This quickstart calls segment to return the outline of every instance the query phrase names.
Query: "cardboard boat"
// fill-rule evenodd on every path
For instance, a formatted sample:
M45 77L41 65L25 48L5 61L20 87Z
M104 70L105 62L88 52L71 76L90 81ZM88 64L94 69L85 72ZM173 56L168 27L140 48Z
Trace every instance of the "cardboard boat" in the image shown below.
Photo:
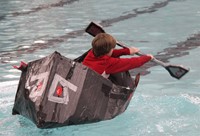
M55 52L48 56L41 59L30 62L26 65L24 64L19 68L22 72L19 83L18 87L12 112L13 115L19 114L31 120L35 123L38 128L48 128L59 127L69 125L89 123L105 120L111 119L124 112L128 106L134 92L139 81L139 75L136 80L132 79L128 71L127 72L119 73L112 75L107 79L85 66L80 63L84 59L84 55L78 58L79 59L72 60L63 56L59 52Z

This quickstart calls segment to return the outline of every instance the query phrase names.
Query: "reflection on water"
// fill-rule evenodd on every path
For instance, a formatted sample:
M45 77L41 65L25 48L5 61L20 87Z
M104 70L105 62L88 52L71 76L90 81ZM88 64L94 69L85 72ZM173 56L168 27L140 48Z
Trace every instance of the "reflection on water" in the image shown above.
M114 23L125 20L135 17L139 16L138 15L150 13L155 12L161 8L162 8L168 5L171 0L165 0L167 1L153 3L153 5L152 6L139 8L134 9L131 11L126 12L126 14L124 15L122 15L118 17L104 20L102 20L100 24L103 26L109 26Z
M39 6L35 8L31 8L31 9L27 11L17 12L10 13L13 15L11 16L16 16L30 14L30 13L39 12L41 10L47 9L55 7L63 7L65 5L71 4L77 1L80 1L78 0L62 0L60 1L59 1L55 3L49 4L39 5Z
M51 39L44 41L35 41L32 45L26 46L18 46L16 50L9 51L5 52L0 52L0 62L2 63L6 63L12 60L12 58L20 57L21 55L26 54L33 53L37 50L43 49L50 48L54 45L55 45L59 43L65 42L69 39L74 38L83 34L84 32L84 30L79 30L75 31L68 33L65 35L52 39Z
M46 4L40 5L36 7L30 9L26 9L25 11L12 12L8 14L2 15L0 17L0 21L4 19L6 19L7 16L12 17L14 17L22 15L26 15L36 12L38 12L45 9L49 9L55 7L63 7L64 5L68 5L78 1L80 0L61 0L59 1L54 2L56 3Z

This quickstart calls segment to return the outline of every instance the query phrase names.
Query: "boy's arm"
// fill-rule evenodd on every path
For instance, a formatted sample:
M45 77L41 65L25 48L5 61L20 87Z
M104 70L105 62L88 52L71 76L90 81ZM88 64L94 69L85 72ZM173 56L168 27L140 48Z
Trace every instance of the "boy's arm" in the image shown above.
M113 50L112 57L117 58L123 55L133 55L138 52L139 52L139 49L134 47L130 47L130 48L121 49L115 50L117 49Z
M130 55L130 51L129 48L124 48L126 49L114 49L112 53L111 57L118 58L123 55Z
M110 58L108 62L108 66L107 66L105 71L107 75L108 74L113 74L115 73L127 71L131 69L137 68L141 66L151 60L153 58L149 55L145 55L145 56L136 57L128 58Z

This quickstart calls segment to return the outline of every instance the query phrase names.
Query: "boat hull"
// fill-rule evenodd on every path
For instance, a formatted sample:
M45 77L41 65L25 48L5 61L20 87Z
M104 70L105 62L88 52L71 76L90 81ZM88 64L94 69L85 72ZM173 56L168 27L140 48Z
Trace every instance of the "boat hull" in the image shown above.
M49 128L70 125L88 123L111 119L124 112L126 109L136 88L135 82L130 76L129 72L125 72L116 74L110 76L110 79L106 79L92 70L78 62L76 62L63 56L59 52L55 52L48 56L41 59L29 62L26 68L22 70L22 72L19 83L16 95L15 100L14 106L12 111L13 115L19 114L31 120L35 123L37 127L42 128Z

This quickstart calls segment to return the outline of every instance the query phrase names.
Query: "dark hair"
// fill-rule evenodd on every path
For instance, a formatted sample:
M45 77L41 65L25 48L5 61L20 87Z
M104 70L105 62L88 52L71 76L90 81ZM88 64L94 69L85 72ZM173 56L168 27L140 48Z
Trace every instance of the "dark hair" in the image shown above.
M112 48L115 48L116 44L116 40L110 35L105 33L101 33L97 35L96 35L92 42L93 52L96 57L98 57L106 54L109 53Z

